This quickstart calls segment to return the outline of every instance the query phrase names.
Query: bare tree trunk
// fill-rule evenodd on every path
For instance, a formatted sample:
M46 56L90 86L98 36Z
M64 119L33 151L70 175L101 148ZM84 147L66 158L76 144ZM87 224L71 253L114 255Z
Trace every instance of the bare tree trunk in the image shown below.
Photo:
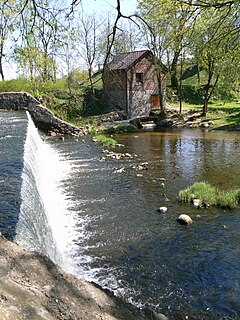
M0 57L0 75L3 81L5 80L3 69L2 62L2 57Z
M180 55L180 51L179 50L175 52L174 55L171 65L170 71L171 77L171 86L172 88L176 88L177 90L178 86L177 71L177 63Z

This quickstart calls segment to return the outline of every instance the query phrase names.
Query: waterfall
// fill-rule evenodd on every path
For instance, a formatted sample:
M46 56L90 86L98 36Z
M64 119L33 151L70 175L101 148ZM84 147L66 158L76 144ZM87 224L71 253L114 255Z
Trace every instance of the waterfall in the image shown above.
M24 147L24 164L22 174L21 199L21 204L19 218L16 228L15 242L48 256L53 262L59 265L68 272L74 273L74 266L71 257L72 244L74 235L72 231L73 230L74 218L71 212L68 210L69 204L62 189L62 181L66 179L71 169L70 163L64 161L53 147L48 143L42 140L29 114L28 115L28 125L26 139Z

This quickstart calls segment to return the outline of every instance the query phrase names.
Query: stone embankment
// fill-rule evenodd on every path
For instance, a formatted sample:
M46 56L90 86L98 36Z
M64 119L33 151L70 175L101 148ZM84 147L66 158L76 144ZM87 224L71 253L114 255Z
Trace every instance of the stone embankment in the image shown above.
M49 110L43 106L42 106L40 102L27 93L11 92L5 93L0 93L0 109L18 111L23 110L27 110L30 114L36 126L41 130L45 132L53 132L63 134L80 135L84 132L81 129L66 122L58 118Z

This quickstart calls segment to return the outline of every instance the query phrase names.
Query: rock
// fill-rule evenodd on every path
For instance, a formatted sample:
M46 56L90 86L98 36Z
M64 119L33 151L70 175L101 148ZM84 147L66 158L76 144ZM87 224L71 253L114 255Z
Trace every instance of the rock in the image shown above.
M190 216L189 216L185 214L181 214L178 218L177 220L180 224L187 225L191 224L193 222Z
M201 203L201 200L199 199L193 199L193 203L194 207L199 208Z
M167 207L163 207L165 206L161 207L157 210L162 213L166 213L168 211Z
M121 173L125 172L125 169L124 168L121 168L117 169L113 172L116 173Z
M201 123L200 126L202 128L208 128L209 126L209 124L205 123Z
M135 164L131 166L131 168L136 170L137 171L148 170L148 164L146 161L145 163Z
M153 311L153 319L156 320L168 320L168 319L165 315L161 313L157 313Z

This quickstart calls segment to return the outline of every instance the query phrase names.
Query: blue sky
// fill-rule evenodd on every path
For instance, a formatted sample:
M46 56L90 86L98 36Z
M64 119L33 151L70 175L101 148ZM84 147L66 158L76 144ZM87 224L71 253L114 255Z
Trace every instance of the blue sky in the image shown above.
M101 14L112 12L116 10L117 1L115 0L82 0L84 11L88 11L86 12L91 13L95 12ZM128 15L132 13L133 13L136 8L136 6L137 0L121 0L121 10L123 14Z

